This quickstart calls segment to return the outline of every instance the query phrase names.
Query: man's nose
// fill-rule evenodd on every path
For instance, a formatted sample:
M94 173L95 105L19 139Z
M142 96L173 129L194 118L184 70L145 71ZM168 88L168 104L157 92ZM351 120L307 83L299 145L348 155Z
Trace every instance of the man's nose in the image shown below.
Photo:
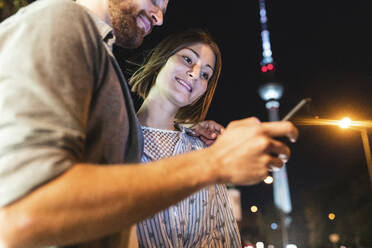
M160 7L156 6L153 11L152 10L150 14L152 23L155 26L161 26L163 23L163 16L164 18L162 10Z

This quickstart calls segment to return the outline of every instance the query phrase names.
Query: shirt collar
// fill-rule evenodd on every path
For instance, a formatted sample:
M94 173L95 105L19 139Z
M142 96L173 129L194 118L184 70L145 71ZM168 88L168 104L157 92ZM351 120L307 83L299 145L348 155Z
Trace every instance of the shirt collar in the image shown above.
M111 52L112 52L114 43L115 43L116 39L114 33L113 28L105 22L95 14L91 11L88 9L86 9L92 18L95 23L100 34L102 38L102 41L107 45Z

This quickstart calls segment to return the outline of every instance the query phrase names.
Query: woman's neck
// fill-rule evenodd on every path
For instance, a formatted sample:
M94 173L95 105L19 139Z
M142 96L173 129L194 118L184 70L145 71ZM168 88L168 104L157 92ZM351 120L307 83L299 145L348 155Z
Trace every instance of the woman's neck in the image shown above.
M168 101L163 100L158 97L154 98L150 97L147 97L141 106L137 113L138 118L142 126L144 126L161 129L174 130L174 124L175 116L178 110L175 106Z

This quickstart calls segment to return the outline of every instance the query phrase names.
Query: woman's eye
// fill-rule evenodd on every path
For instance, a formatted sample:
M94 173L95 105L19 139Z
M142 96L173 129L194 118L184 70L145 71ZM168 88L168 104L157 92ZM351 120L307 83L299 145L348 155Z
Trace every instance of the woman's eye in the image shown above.
M192 62L191 58L187 57L188 56L183 56L184 60L189 64L193 63Z
M207 73L202 73L202 77L206 80L209 80L209 74Z

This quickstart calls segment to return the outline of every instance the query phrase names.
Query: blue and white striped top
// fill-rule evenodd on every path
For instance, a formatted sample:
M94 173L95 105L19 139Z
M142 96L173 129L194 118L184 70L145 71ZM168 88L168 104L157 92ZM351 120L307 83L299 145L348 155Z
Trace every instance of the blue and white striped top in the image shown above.
M213 185L205 188L163 211L158 213L152 217L137 224L137 235L140 248L214 248L235 248L242 247L238 228L228 196L226 185ZM206 145L198 138L188 134L191 130L182 126L180 131L174 131L143 127L144 139L144 154L142 158L142 162L147 163L147 162L203 148Z

